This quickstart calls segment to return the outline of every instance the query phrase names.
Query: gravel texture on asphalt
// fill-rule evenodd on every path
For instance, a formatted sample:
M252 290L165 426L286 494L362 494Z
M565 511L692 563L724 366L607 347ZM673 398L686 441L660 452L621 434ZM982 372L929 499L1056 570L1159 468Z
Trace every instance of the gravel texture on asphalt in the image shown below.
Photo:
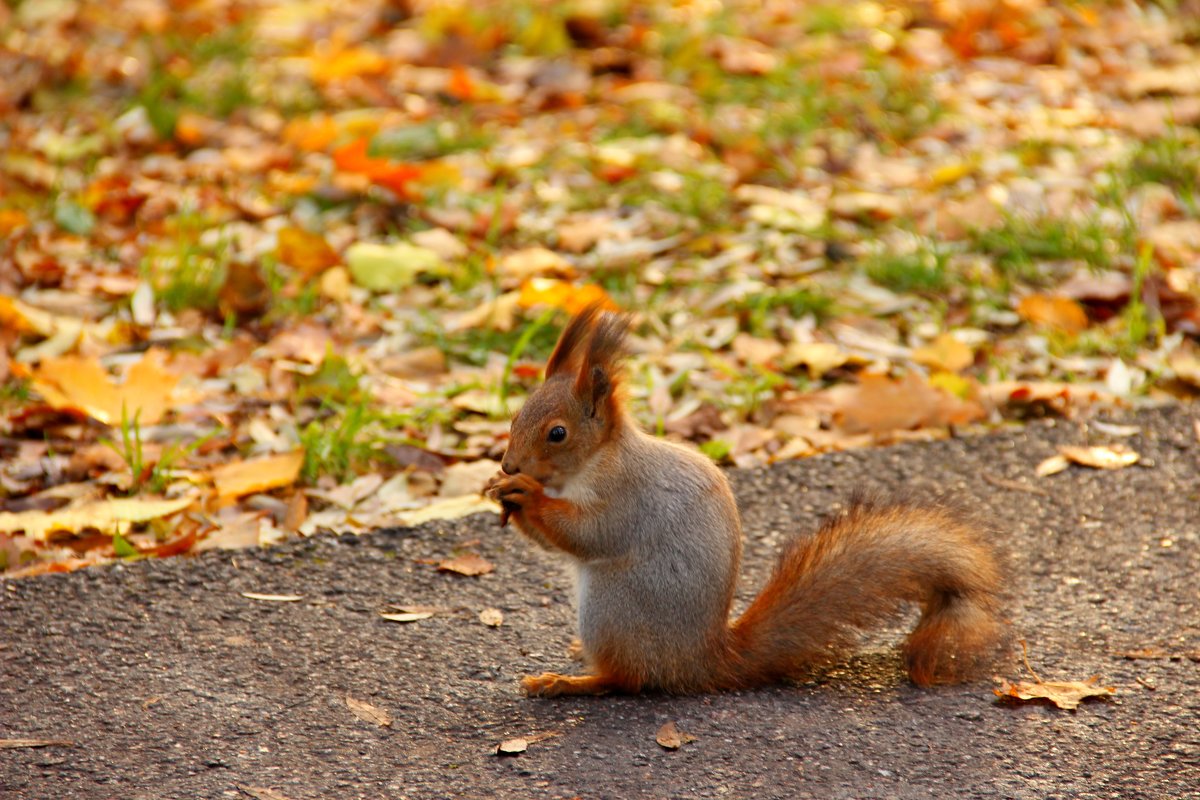
M1142 412L1115 421L1140 427L1123 441L1143 455L1140 465L1110 472L1077 467L1043 479L1034 468L1059 445L1111 441L1093 425L1058 420L991 435L838 454L730 473L745 516L747 542L739 606L760 586L784 537L808 533L855 489L954 496L988 525L1009 566L1008 611L1014 644L994 671L1012 680L1027 679L1016 642L1026 641L1031 664L1045 680L1098 677L1118 695L1071 710L997 703L991 680L923 691L906 682L896 651L903 624L868 640L861 655L803 685L689 698L652 696L530 701L518 692L519 675L568 668L573 625L570 581L562 565L486 515L363 536L319 537L268 550L211 553L195 558L136 562L43 578L0 582L0 738L64 739L71 745L0 750L0 798L438 798L442 797L1067 798L1200 798L1200 663L1186 655L1200 652L1200 409L1187 406ZM436 571L436 562L462 552L478 553L496 565L494 572L472 579ZM378 616L389 605L442 608L430 618L401 625ZM654 734L668 720L696 739L674 752L657 746ZM366 702L392 715L387 728L354 716L346 697ZM518 736L534 740L520 756L495 756L497 743ZM298 603L247 599L242 592L302 595ZM1176 658L1128 659L1122 653L1154 647ZM485 607L504 613L499 628L479 622Z

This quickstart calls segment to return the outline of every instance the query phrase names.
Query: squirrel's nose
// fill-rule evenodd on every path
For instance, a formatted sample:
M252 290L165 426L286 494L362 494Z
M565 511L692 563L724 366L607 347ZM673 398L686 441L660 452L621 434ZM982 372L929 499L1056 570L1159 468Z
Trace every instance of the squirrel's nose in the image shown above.
M520 473L519 466L507 458L503 460L502 459L501 468L504 473L508 475L514 475Z

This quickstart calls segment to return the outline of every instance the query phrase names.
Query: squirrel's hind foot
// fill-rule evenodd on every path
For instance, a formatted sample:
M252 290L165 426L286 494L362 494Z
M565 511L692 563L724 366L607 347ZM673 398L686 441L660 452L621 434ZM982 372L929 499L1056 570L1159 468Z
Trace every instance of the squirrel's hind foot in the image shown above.
M609 693L615 688L613 684L602 676L593 675L573 676L566 676L554 673L545 673L537 676L526 676L520 681L528 697L589 696L596 696Z

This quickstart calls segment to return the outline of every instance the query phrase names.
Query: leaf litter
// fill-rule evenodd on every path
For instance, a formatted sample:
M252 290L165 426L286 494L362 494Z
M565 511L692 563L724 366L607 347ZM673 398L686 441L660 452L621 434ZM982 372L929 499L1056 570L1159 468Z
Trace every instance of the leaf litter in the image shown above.
M166 0L149 0L139 15L106 15L67 0L0 10L0 96L6 124L0 172L0 567L8 576L66 570L115 558L264 545L325 530L356 531L496 509L478 491L506 443L506 420L532 388L566 315L592 301L636 312L629 401L644 426L691 443L724 464L752 466L846 448L932 438L1043 414L1070 416L1200 395L1200 243L1197 39L1155 4L1078 7L1034 0L977 13L952 4L859 1L834 6L602 2L558 9L535 3L411 3L400 13L383 0L307 5L236 0L174 12ZM1131 455L1111 450L1066 462L1125 467ZM94 495L63 501L52 492L79 483Z

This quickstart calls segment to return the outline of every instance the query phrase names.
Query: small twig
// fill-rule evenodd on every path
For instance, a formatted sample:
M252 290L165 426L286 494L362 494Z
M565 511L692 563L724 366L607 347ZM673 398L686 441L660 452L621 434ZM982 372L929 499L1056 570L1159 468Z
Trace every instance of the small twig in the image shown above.
M1135 680L1149 690L1153 691L1157 689L1156 685L1149 682L1139 676L1135 676Z

